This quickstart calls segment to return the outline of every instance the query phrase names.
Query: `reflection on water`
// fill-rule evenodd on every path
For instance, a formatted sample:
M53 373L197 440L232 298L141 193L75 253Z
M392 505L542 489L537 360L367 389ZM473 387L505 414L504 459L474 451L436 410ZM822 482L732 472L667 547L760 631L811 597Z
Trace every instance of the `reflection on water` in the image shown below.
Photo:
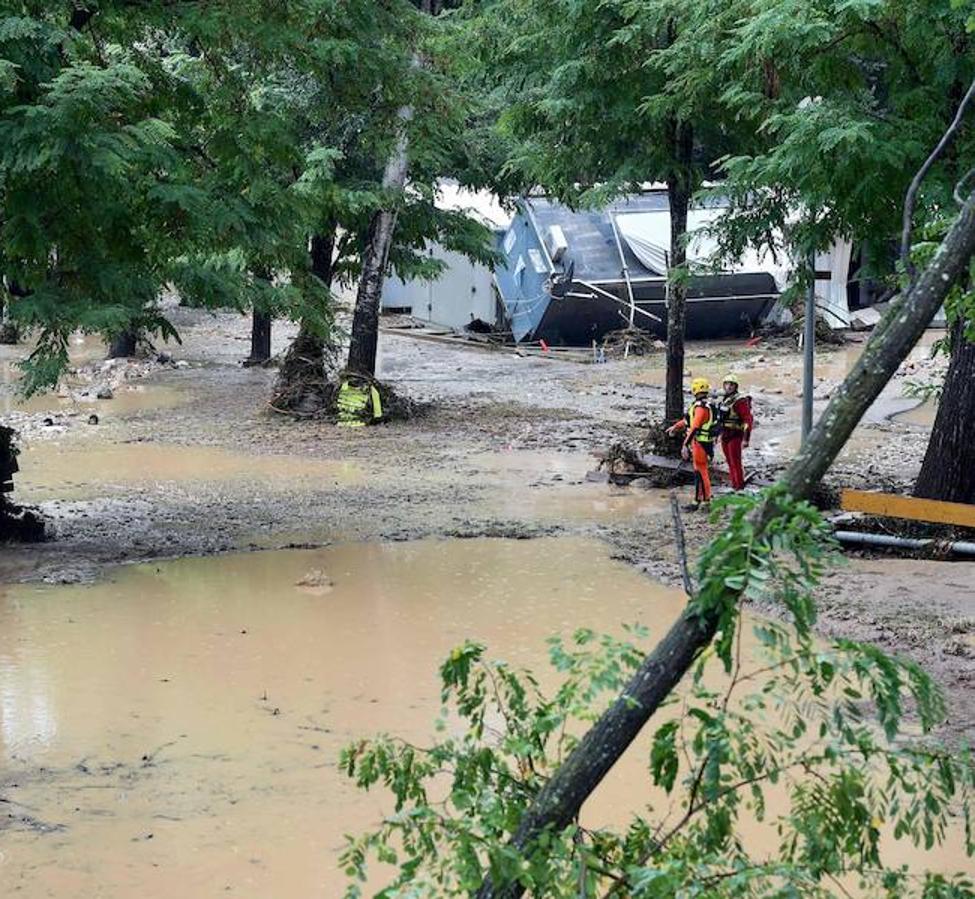
M334 863L344 834L372 826L389 807L385 795L354 791L334 767L339 750L347 741L387 730L419 743L430 741L440 704L436 666L449 650L470 636L487 643L493 656L545 672L545 638L581 627L618 631L621 622L649 621L658 637L685 604L681 592L654 585L608 555L601 543L572 539L513 541L480 539L389 544L354 544L312 551L280 551L118 568L109 581L94 586L12 587L0 599L0 790L12 811L65 829L42 835L17 824L0 833L4 890L28 896L166 899L224 894L247 897L339 896L343 880ZM616 767L584 812L585 824L622 823L656 797L646 774L648 732ZM957 844L930 862L958 868ZM742 833L746 841L774 839L767 827ZM543 688L556 682L548 671Z
M26 446L19 457L20 471L17 476L18 496L28 503L50 499L71 499L100 495L108 489L130 485L160 485L245 480L263 484L286 484L302 478L316 478L323 484L353 484L362 481L362 470L353 463L283 456L236 453L216 447L195 447L137 442L126 444L93 446L84 442L73 442L66 445L43 443Z

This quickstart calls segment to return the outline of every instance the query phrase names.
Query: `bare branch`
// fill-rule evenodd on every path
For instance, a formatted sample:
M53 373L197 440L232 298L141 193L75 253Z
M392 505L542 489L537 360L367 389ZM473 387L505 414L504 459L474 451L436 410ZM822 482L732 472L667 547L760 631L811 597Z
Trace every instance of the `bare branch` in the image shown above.
M900 259L904 268L909 273L911 284L916 279L916 270L910 260L910 250L917 195L921 184L931 168L950 143L959 129L969 102L975 93L975 79L961 101L954 118L938 143L914 177L906 195L904 205Z
M695 592L692 578L689 570L685 540L685 535L676 491L672 491L670 497L674 536L681 572L684 589L689 599L693 599Z

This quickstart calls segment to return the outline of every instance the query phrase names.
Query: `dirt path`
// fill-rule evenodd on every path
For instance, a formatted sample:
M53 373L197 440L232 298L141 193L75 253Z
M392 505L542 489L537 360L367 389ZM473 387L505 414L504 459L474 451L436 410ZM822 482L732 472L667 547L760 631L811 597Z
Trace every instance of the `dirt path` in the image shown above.
M7 398L4 418L25 434L17 499L38 503L57 529L57 541L36 547L0 551L0 581L89 581L115 563L239 550L432 537L568 535L606 540L617 554L664 584L678 582L664 494L585 482L596 453L617 440L639 438L639 421L662 404L662 359L616 361L597 366L497 352L463 350L392 335L381 340L381 375L432 409L414 422L348 432L322 422L294 422L267 409L274 369L243 369L250 320L233 314L213 316L178 309L176 318L185 343L169 348L181 366L138 366L108 401L88 402L43 397L22 408ZM911 563L855 559L829 579L820 602L822 632L871 640L922 661L950 691L952 736L975 736L975 700L967 688L975 674L975 564ZM739 342L690 347L688 368L718 381L727 369L737 370L754 397L759 422L752 459L781 462L798 444L797 354L784 348L747 348ZM904 397L905 381L931 376L934 369L921 348L854 436L830 477L839 484L909 483L921 461L929 425L924 415L897 416L918 403ZM816 402L822 403L856 356L856 346L822 356ZM711 526L699 518L688 525L692 546L706 540ZM79 361L98 360L98 347L89 342L76 348ZM276 325L275 350L283 349L294 329ZM77 379L83 385L114 374L99 371ZM92 408L101 416L98 426L86 424ZM2 369L6 382L12 377L9 353Z

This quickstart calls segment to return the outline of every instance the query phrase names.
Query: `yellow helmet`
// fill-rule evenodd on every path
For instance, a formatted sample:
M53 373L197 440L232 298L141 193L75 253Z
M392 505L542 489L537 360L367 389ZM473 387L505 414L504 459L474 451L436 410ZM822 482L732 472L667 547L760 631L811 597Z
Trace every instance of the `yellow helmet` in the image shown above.
M705 378L699 377L692 380L691 385L691 390L692 394L696 395L700 393L709 393L711 389L710 382Z
M735 384L736 386L740 386L740 380L738 375L730 372L724 375L722 383L727 383L729 382Z

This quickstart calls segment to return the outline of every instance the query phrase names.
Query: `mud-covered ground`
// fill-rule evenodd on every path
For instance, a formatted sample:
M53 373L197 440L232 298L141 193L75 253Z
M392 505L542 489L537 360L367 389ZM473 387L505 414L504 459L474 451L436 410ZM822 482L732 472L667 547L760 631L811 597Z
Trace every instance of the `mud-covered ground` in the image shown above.
M455 347L396 335L382 336L380 375L429 409L413 421L348 432L323 421L296 421L267 406L276 369L240 367L248 349L249 318L176 310L182 344L166 347L174 362L102 366L97 342L80 343L75 353L79 370L68 378L62 397L37 398L23 407L11 399L12 362L22 350L6 350L4 420L22 431L23 450L16 500L38 504L57 538L40 546L7 548L0 553L0 580L62 583L95 579L107 565L151 558L363 540L408 540L431 536L535 536L561 534L599 537L652 578L676 584L678 577L666 494L586 481L599 453L617 440L639 441L643 419L662 406L663 355L595 364ZM820 593L821 632L869 640L921 661L948 689L952 715L947 730L952 737L975 735L975 701L968 687L975 676L975 564L856 558L837 570ZM734 341L688 346L688 375L704 374L716 381L733 369L752 395L759 424L748 462L763 468L781 464L798 446L800 359L788 344L753 346ZM908 384L936 379L940 366L922 346L877 403L828 477L835 486L908 484L918 470L930 425L930 412L905 395ZM822 405L860 350L856 344L820 354L816 402ZM714 527L702 517L688 518L690 546L698 548ZM295 329L277 324L274 350L283 350ZM113 399L94 399L99 387L111 387Z

